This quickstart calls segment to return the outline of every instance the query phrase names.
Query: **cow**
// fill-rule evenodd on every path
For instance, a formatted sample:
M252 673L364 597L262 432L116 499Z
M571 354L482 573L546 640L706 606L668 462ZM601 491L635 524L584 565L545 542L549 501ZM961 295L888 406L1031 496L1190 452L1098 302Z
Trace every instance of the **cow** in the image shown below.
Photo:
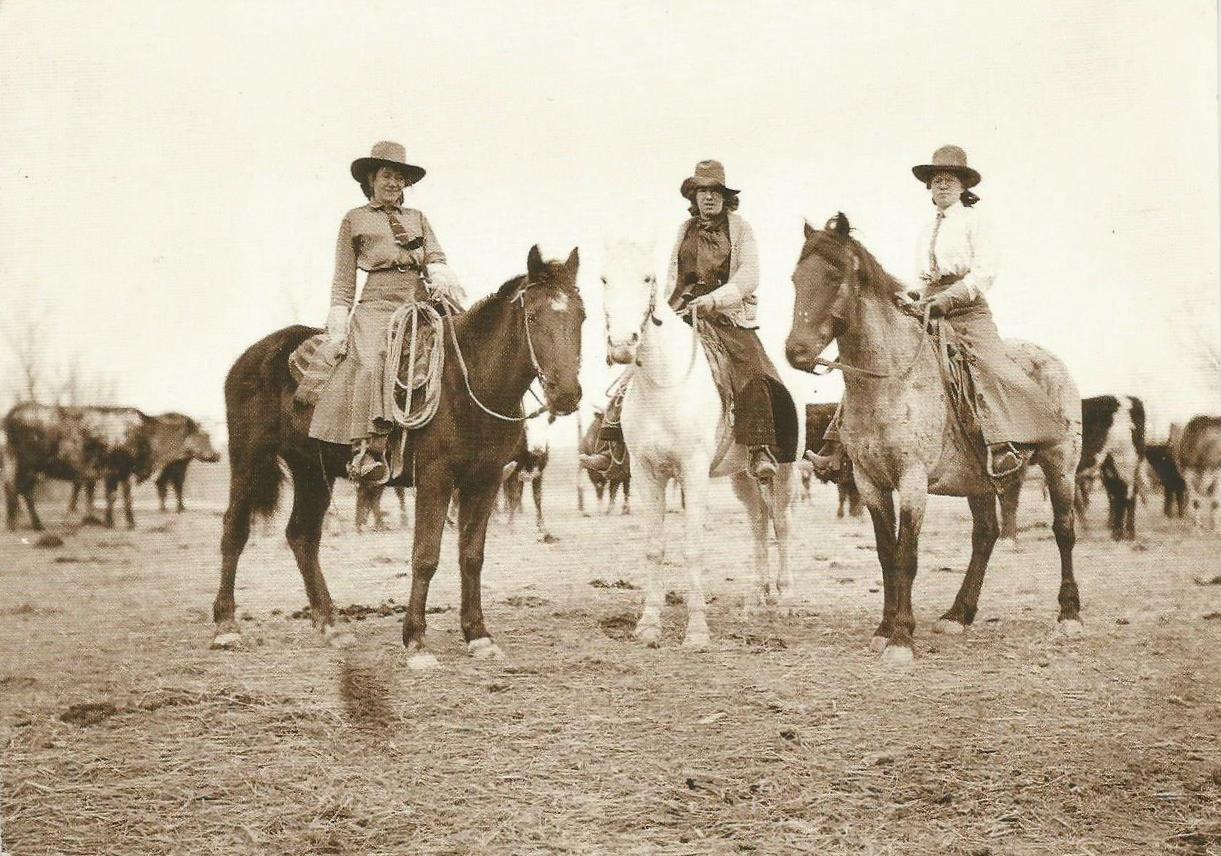
M1106 395L1082 399L1082 454L1077 470L1075 506L1077 520L1086 528L1085 515L1093 482L1100 479L1107 490L1109 502L1109 523L1113 540L1131 540L1135 538L1135 511L1137 497L1143 476L1146 418L1143 402L1137 397ZM1001 531L1016 542L1016 516L1022 479L1017 477L1009 482L1000 495Z
M622 486L623 494L622 514L626 515L630 513L630 460L625 445L620 441L613 444L611 466L605 473L583 468L594 487L600 510L604 492L608 498L605 514L609 515L613 508L618 490ZM598 438L604 421L604 412L595 409L594 419L581 437L579 445L579 454L593 454L598 444Z
M1163 495L1163 512L1166 517L1183 517L1185 513L1187 485L1176 459L1175 451L1170 443L1146 445L1145 456L1152 475L1162 487Z
M1221 416L1200 416L1193 417L1187 424L1177 444L1177 457L1186 485L1187 502L1195 527L1216 530L1218 508L1221 503Z
M131 504L131 476L141 483L170 462L182 458L184 449L206 461L217 459L206 434L194 421L173 413L163 419L149 416L132 407L77 407L53 406L28 402L16 405L3 420L13 470L12 491L24 499L33 529L44 529L35 506L33 494L39 475L79 483L104 482L106 494L105 525L114 526L115 491L122 486L125 516L128 528L136 526ZM16 528L16 502L6 504L8 529Z
M526 420L521 443L515 457L503 468L502 489L509 525L513 524L515 514L522 511L524 486L528 481L531 485L536 513L536 525L540 540L546 543L552 543L558 540L547 530L542 509L543 477L549 458L549 430L555 418L552 414L543 413Z
M806 451L817 452L823 444L823 437L838 407L838 403L832 402L806 404L806 424L805 429ZM863 512L861 500L854 481L851 462L845 457L842 469L836 481L838 494L837 518L844 518L846 503L851 517L860 517ZM809 500L811 479L814 474L813 468L808 461L803 461L800 467L803 499ZM832 480L819 477L820 482L828 483Z

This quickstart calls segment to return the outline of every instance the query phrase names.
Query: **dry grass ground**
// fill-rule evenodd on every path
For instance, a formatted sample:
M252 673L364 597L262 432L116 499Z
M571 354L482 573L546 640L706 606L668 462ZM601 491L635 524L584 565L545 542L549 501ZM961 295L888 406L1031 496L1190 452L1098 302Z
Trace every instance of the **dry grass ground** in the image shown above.
M974 630L958 638L933 636L928 627L951 601L970 551L965 502L934 499L927 521L917 590L917 661L909 670L884 670L867 647L882 601L870 527L864 520L835 521L829 488L798 510L797 574L806 612L738 622L734 605L749 562L745 526L725 487L715 497L707 575L713 648L697 655L679 650L683 606L668 607L663 648L648 651L629 640L640 592L612 584L642 582L640 517L584 518L575 512L571 454L556 453L546 499L557 544L536 544L529 516L513 531L494 523L484 572L489 626L509 656L498 663L466 658L454 610L457 589L452 530L433 591L430 640L444 668L428 675L407 671L393 601L406 601L409 536L403 531L331 537L322 550L335 602L390 607L351 624L360 644L343 653L324 648L306 621L290 617L306 600L278 521L253 539L241 565L237 594L247 648L237 652L209 651L224 470L193 467L192 511L180 516L139 509L137 531L67 530L62 548L37 548L29 531L0 534L0 726L3 738L0 833L10 854L259 854L608 853L647 854L796 853L1129 854L1221 852L1221 584L1220 542L1142 508L1136 547L1106 541L1099 508L1076 553L1088 635L1070 643L1052 635L1058 572L1044 504L1031 492L1022 511L1023 549L997 548Z

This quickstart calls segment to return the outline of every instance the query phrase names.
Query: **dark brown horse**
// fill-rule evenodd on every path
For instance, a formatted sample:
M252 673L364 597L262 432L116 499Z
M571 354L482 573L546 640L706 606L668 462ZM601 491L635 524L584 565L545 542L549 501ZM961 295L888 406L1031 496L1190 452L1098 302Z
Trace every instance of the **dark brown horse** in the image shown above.
M540 380L548 409L561 416L576 410L581 393L578 377L584 306L576 286L579 253L574 249L566 262L543 261L536 246L529 252L526 275L514 278L445 326L446 351L439 408L430 423L411 432L416 493L411 593L402 631L413 669L437 665L425 649L425 608L429 585L437 568L448 503L455 489L460 497L459 550L461 581L460 622L472 656L500 657L485 626L481 605L481 575L487 526L504 468L521 440L521 399L531 381ZM320 534L335 477L344 474L350 448L311 439L307 433L313 410L293 403L295 384L288 371L288 356L317 329L295 325L272 334L251 346L234 364L225 383L231 466L230 503L224 518L220 588L214 605L215 647L232 647L241 642L234 618L234 586L238 560L248 538L252 513L269 513L276 507L283 463L293 478L293 507L285 532L304 581L314 624L334 646L350 645L352 637L335 629L332 603L319 562Z
M840 434L853 466L855 480L873 521L884 586L884 612L872 643L887 662L911 662L914 625L910 593L917 569L918 543L928 494L966 496L974 519L971 562L955 602L936 625L941 632L960 633L973 622L987 564L998 534L995 489L981 462L982 445L959 424L941 378L937 352L922 325L901 307L906 298L902 284L885 272L871 254L851 236L848 220L841 213L819 231L806 224L806 241L794 274L795 304L785 353L793 367L811 372L819 363L819 355L835 338L846 372ZM1009 343L1009 353L1047 393L1064 421L1060 436L1037 447L1034 458L1044 470L1054 511L1053 529L1061 558L1058 629L1067 634L1080 634L1079 595L1073 571L1075 471L1081 452L1081 409L1076 387L1065 366L1048 352L1028 343ZM893 499L897 491L900 505L897 519Z

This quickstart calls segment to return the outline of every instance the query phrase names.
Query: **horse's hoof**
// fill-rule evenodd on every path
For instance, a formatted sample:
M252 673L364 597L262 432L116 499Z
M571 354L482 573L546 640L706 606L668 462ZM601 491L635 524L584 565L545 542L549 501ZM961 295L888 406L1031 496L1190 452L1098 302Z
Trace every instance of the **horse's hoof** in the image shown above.
M965 630L964 625L956 621L945 618L939 618L932 628L932 632L947 635L962 635Z
M883 650L881 656L881 663L888 665L897 665L899 666L911 664L914 658L913 652L911 648L906 646L887 644Z
M440 667L439 661L433 654L423 651L408 655L407 662L408 668L413 671L426 671L436 669Z
M492 659L496 660L503 659L504 655L503 651L488 636L472 640L468 644L468 651L469 655L476 659Z
M1083 635L1085 631L1083 623L1078 619L1063 619L1057 622L1057 632L1061 635L1067 637L1078 637Z
M238 650L241 646L241 634L235 631L216 633L209 647L214 650Z
M707 633L688 633L684 639L682 645L685 650L692 651L700 651L704 650L709 646L710 640Z
M559 542L560 539L549 532L540 534L539 541L546 544L551 544Z
M323 629L323 636L326 643L330 647L342 650L354 646L357 640L353 634L345 630L339 630L332 625L329 625Z
M649 647L659 647L660 641L660 630L659 626L652 624L643 625L638 624L634 631L635 638Z
M882 653L886 648L889 641L888 637L876 635L871 638L869 645L870 649L876 653Z

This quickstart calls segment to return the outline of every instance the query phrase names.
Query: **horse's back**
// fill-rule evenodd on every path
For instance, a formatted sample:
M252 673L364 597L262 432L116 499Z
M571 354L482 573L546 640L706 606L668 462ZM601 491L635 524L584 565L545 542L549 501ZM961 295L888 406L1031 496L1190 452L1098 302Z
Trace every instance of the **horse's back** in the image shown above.
M249 393L260 387L285 385L291 381L288 370L288 358L301 343L321 331L304 325L292 325L269 334L251 345L237 359L226 376L225 389L227 402L245 397Z
M1044 347L1028 341L1016 339L1006 339L1005 343L1008 353L1048 396L1057 408L1058 412L1080 431L1081 417L1081 399L1078 389L1072 376L1064 362Z

